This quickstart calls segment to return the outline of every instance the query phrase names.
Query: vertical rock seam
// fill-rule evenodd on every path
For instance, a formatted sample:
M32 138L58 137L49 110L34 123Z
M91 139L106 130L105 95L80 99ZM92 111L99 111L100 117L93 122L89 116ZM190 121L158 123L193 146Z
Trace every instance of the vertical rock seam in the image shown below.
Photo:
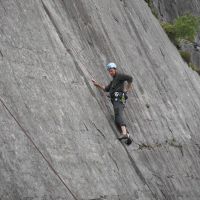
M64 181L60 176L58 173L47 159L41 151L37 146L30 136L29 137L28 131L25 130L20 123L12 113L8 107L6 105L2 99L0 97L0 102L1 102L3 106L14 120L20 128L25 135L33 145L35 148L46 162L50 168L53 172L58 178L62 183L64 186L70 193L75 200L79 200L73 193L69 187L68 187Z

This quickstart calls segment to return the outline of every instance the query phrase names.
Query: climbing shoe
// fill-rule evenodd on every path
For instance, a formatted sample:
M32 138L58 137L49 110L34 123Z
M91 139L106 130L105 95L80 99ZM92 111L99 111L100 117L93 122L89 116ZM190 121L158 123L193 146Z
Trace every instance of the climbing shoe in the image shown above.
M128 145L130 145L132 142L133 141L131 137L129 137L126 141L125 143Z
M124 139L128 139L130 137L129 134L123 135L125 134L121 135L117 138L120 140L120 141Z

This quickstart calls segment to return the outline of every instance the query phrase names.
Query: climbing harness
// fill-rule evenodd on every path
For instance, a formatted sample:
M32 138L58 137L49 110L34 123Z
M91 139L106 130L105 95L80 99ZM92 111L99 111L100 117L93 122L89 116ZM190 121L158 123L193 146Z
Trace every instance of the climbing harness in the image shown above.
M126 101L128 98L127 94L124 92L115 92L113 96L112 95L111 100L117 102L118 101L124 104L126 103Z

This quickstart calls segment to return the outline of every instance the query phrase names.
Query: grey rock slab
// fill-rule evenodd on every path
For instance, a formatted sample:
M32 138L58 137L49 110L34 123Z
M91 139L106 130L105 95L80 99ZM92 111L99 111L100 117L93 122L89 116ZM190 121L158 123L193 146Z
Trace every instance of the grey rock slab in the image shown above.
M1 186L0 195L1 199L22 199L28 197L32 199L80 199L84 200L101 199L136 199L140 200L153 199L189 199L199 199L199 158L200 82L199 78L182 60L176 49L171 43L158 23L144 1L116 1L60 0L56 1L48 0L41 1L37 0L15 1L0 1L0 66L1 130L1 147L3 153L1 157ZM130 133L134 139L133 145L128 147L122 144L116 139L117 133L114 123L112 106L105 94L93 86L91 78L108 85L110 79L106 71L105 64L111 61L116 62L120 70L133 76L134 90L130 92L125 112L128 128ZM70 193L66 186L72 191L74 197ZM12 186L14 192L9 193ZM28 138L24 131L28 133Z
M154 7L155 6L158 10L158 14L161 19L169 21L173 21L176 17L189 13L191 13L197 16L199 16L200 6L200 2L197 0L186 1L184 0L170 0L166 1L162 0L153 0Z
M1 199L5 200L16 199L63 199L73 199L70 194L70 193L60 180L58 176L51 168L52 166L54 169L53 163L48 164L40 153L35 147L30 139L26 136L21 128L12 116L5 107L1 103L0 108L1 112L0 121L0 130L1 134L0 145L0 175L1 185L0 189Z

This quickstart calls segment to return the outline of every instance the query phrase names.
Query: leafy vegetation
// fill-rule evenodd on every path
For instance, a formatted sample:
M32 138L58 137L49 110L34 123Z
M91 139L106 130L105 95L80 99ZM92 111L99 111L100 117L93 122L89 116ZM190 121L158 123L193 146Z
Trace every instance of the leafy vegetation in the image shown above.
M194 42L195 37L198 31L199 31L200 21L200 17L196 17L192 15L188 14L183 16L182 16L175 20L175 24L176 36L178 39L185 39L189 41Z
M191 14L187 14L182 16L181 16L174 20L172 23L168 22L161 22L161 25L167 34L170 39L178 49L182 49L181 48L180 42L189 43L194 42L197 34L200 29L200 17L194 16ZM182 51L180 50L179 52L184 61L188 64L188 66L198 73L200 76L200 69L195 65L191 62L191 53L186 51ZM158 12L156 8L153 3L153 0L145 0L146 4L147 3L155 17L158 18Z
M180 48L180 42L181 40L188 41L193 43L195 39L195 37L200 29L200 17L197 17L190 14L186 14L186 15L180 17L175 20L174 21L173 23L165 22L161 24L163 28L172 42L176 45L177 48ZM179 51L180 54L183 59L188 65L190 67L200 75L200 69L195 65L191 63L191 55L189 52L185 51Z
M167 22L161 23L162 26L168 36L175 45L178 46L181 40L186 40L192 42L194 42L195 37L197 33L200 29L200 17L197 17L190 14L186 14L186 15L179 17L172 23Z

